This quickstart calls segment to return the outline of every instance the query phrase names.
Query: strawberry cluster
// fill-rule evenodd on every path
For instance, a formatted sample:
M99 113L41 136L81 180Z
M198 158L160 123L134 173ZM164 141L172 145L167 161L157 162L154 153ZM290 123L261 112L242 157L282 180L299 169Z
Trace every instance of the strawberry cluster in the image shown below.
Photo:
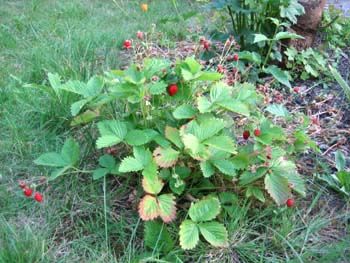
M34 192L32 188L25 183L24 181L20 181L19 183L19 187L23 189L23 194L27 197L31 197L33 196L34 200L40 203L44 201L43 196L41 193L37 192L34 193L34 197L33 194L33 192Z

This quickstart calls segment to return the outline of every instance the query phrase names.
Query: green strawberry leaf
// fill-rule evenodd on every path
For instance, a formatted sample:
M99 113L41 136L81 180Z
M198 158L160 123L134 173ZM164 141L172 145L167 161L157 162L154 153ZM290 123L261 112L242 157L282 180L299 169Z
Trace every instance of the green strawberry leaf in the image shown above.
M197 224L193 222L190 220L185 220L181 223L179 232L180 240L180 244L181 248L187 250L192 249L198 244L199 240L199 232Z
M290 196L291 195L290 190L288 186L288 181L286 178L276 174L267 174L265 177L265 188L270 195L276 203L277 205L281 205L285 204L287 200Z
M105 147L109 147L117 144L124 140L124 139L127 134L127 127L125 123L118 121L103 121L98 123L98 128L101 135L97 140L96 144L98 149L104 148Z
M165 224L157 221L147 221L146 223L145 221L144 237L144 241L146 246L156 251L161 251L165 253L167 253L171 251L174 247L174 240L171 236Z
M191 219L195 222L198 222L209 221L215 218L220 212L221 207L220 204L219 200L217 197L209 196L195 203L191 203L191 206L189 210L189 215Z
M211 221L213 222L207 222L198 224L198 226L200 230L200 232L208 242L212 245L216 247L227 247L228 245L228 234L226 229L223 224L221 224L215 221Z
M144 167L144 166L141 161L133 157L130 156L123 159L120 165L119 170L121 173L134 172L142 170Z
M159 147L155 149L153 153L154 158L158 166L163 168L167 168L171 167L175 165L178 159L178 157L180 153L170 147L165 149L160 147Z
M194 117L197 113L196 109L191 105L189 104L182 104L174 110L173 115L175 119L189 119Z

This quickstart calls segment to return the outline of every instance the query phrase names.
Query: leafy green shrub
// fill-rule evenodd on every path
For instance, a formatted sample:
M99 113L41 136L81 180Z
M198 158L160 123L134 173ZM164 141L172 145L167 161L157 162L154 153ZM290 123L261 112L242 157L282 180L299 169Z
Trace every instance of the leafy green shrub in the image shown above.
M77 167L79 162L79 145L72 139L67 140L60 153L46 153L38 158L35 163L57 168L52 172L50 180L71 172L92 172L94 180L110 175L134 178L142 188L143 194L138 207L139 216L146 222L145 233L145 242L148 247L160 249L166 252L174 247L173 237L165 223L175 222L179 223L180 246L184 249L192 249L198 244L200 235L213 246L222 247L228 244L228 234L221 220L222 210L229 211L231 203L245 196L269 204L267 194L279 205L284 205L294 191L304 196L306 191L303 180L298 173L292 157L295 153L306 150L312 143L304 131L307 124L299 115L300 122L294 123L295 117L282 105L269 105L266 109L262 104L262 96L256 92L254 85L247 83L229 86L220 81L222 75L216 72L203 71L199 63L193 57L173 64L167 60L149 59L145 60L143 65L133 65L124 71L117 70L106 73L104 77L96 76L89 80L87 84L75 81L56 83L55 88L71 92L81 97L71 105L72 125L79 127L94 122L99 133L96 143L97 149L104 149L106 153L99 158L99 165L94 171L82 171Z
M304 10L303 6L299 4L297 0L268 0L264 1L236 0L222 0L218 1L213 1L207 6L211 10L221 11L225 17L231 24L231 32L239 42L240 45L243 50L257 51L258 49L260 54L266 54L266 51L262 45L255 45L254 36L256 34L261 34L271 39L278 33L284 31L283 28L279 27L273 20L277 20L284 28L288 28L297 22L297 16L303 14Z

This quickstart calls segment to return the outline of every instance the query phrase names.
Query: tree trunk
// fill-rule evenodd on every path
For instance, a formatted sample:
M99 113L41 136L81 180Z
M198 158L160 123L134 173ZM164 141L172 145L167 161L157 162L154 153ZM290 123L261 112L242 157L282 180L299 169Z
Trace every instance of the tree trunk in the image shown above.
M297 24L292 27L292 30L296 33L304 37L306 39L296 40L292 40L290 44L299 50L311 47L315 39L319 25L322 19L323 10L326 4L326 0L299 0L299 3L303 5L305 9L305 14L299 17Z

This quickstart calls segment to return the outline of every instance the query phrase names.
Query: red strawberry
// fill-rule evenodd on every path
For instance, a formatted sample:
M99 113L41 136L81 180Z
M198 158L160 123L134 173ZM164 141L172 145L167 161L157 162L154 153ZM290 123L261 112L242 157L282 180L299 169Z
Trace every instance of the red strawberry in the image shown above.
M239 55L238 54L234 54L233 59L233 60L237 62L239 59Z
M246 129L243 133L243 137L245 140L249 140L248 139L250 136L250 132L247 130Z
M224 69L225 70L223 66L220 64L217 66L217 71L220 73L224 73Z
M204 40L203 43L203 47L205 50L209 50L210 46L210 42L206 40Z
M31 197L33 192L33 190L29 188L25 188L23 191L24 195L27 197Z
M34 199L38 202L43 202L43 198L42 194L41 194L38 192L37 191L34 195Z
M144 33L142 31L138 31L137 34L136 33L138 39L142 40L144 36Z
M286 201L287 208L288 207L293 207L295 203L294 199L290 198Z
M168 94L171 96L177 95L176 94L178 91L178 86L175 84L170 84L168 87Z
M26 183L25 182L21 180L20 182L19 180L19 187L23 189L26 188Z
M299 87L294 87L293 90L295 93L299 93L301 88Z
M123 46L125 49L129 49L132 48L132 41L130 40L125 40L123 44Z
M257 137L259 137L261 134L261 130L259 129L255 129L254 131L254 135Z

